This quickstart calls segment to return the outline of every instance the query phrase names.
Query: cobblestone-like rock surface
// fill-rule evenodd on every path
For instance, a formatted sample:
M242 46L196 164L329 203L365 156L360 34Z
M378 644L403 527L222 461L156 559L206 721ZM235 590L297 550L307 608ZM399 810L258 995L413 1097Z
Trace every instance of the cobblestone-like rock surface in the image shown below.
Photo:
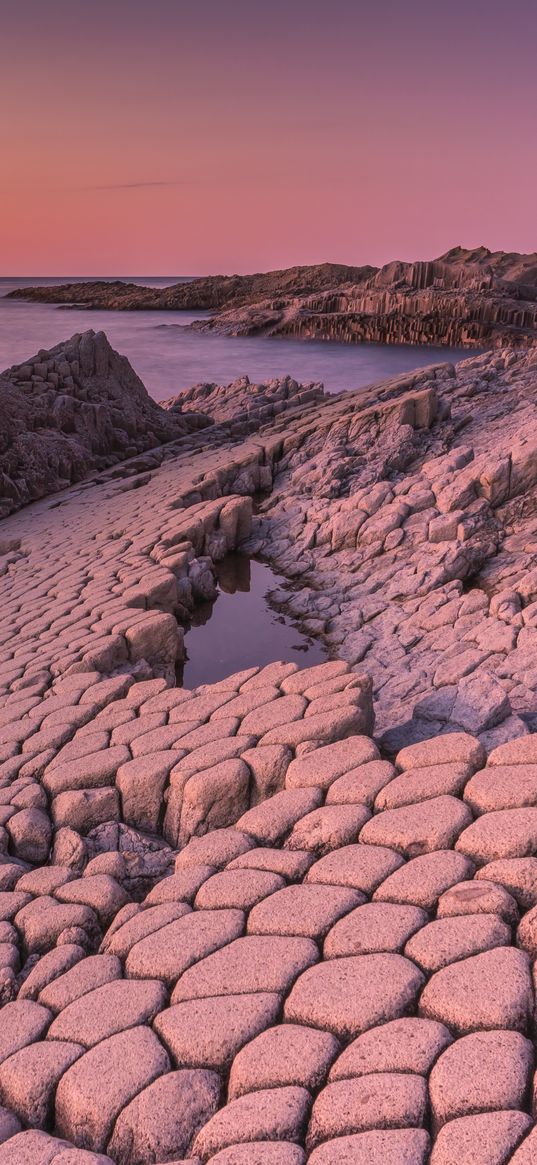
M397 382L378 390L379 405L358 396L298 405L254 434L214 424L202 456L197 441L163 452L150 475L106 476L29 507L2 522L0 653L0 1165L305 1165L530 1164L534 1157L534 964L537 953L537 761L532 705L516 706L517 681L502 682L525 664L525 690L532 698L531 357L510 354L419 374L418 386ZM213 563L231 549L258 541L297 578L306 620L340 589L342 611L320 627L340 657L303 670L284 662L255 667L191 691L174 685L184 626L197 600L214 594ZM485 500L488 525L460 535L483 475L494 467L463 451L447 409L482 378L483 408L497 409L511 377L528 424L500 503ZM439 497L457 498L456 562L473 562L478 573L445 581L446 558L432 567L436 544L410 535L387 547L394 512L437 524L454 512ZM395 435L433 462L452 433L442 488L434 474L380 476L364 436L373 424L385 458ZM382 538L332 550L337 505L348 521L376 497ZM433 718L424 715L400 677L427 689L439 672ZM348 656L359 599L369 648L363 660ZM357 424L356 449L345 462L335 436ZM507 446L513 434L507 406L490 425ZM262 516L253 518L251 497L276 479ZM305 536L303 507L317 505L318 531ZM341 465L349 508L331 486ZM522 454L526 459L525 486L513 485ZM374 737L372 692L380 729Z

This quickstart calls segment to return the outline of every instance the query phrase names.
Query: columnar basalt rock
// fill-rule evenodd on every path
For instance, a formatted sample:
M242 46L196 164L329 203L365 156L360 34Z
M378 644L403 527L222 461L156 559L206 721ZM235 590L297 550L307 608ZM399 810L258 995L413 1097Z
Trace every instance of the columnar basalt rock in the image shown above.
M528 866L537 850L518 858L518 834L486 832L467 843L475 828L501 817L508 762L513 789L529 788L518 814L532 814L530 737L499 746L487 758L482 744L468 733L449 733L403 748L390 765L356 719L339 740L327 726L319 735L314 715L279 722L290 738L285 757L279 757L282 787L245 812L242 794L219 791L218 768L229 764L255 770L254 757L268 746L242 729L256 691L283 707L296 688L309 694L338 680L338 699L344 708L353 672L331 662L301 671L283 664L238 674L191 692L163 686L160 680L135 680L125 689L88 673L83 695L92 715L46 765L33 787L48 790L41 813L50 813L51 777L71 770L61 754L95 733L106 692L105 712L127 705L149 738L153 714L182 713L172 724L212 728L222 739L248 742L241 758L201 770L214 775L213 796L227 806L225 821L201 815L198 835L167 850L175 866L155 874L149 894L131 877L137 851L110 839L97 857L88 845L78 868L3 854L0 951L4 988L0 1042L1 1162L137 1165L176 1160L209 1162L408 1161L411 1165L465 1152L473 1136L486 1164L532 1150L531 1086L534 1068L532 1043L535 875ZM106 781L121 779L123 752L112 742L114 728L98 750L71 763L75 780L82 764ZM352 809L354 826L334 820L328 833L311 832L307 821L319 813ZM407 784L414 791L410 806L391 808L390 790ZM451 792L430 798L427 782L443 771ZM19 796L21 778L4 777L4 805ZM146 823L139 839L159 841L160 817ZM198 774L184 749L185 793ZM296 723L311 724L311 737L294 744ZM435 802L450 802L448 815L431 816ZM149 776L149 786L164 802L166 787ZM348 791L344 803L331 796L342 781ZM368 688L363 688L361 709L367 714Z
M211 310L216 314L191 325L199 330L236 335L285 335L358 343L368 342L451 345L478 348L491 343L498 347L511 344L534 345L537 337L537 256L491 251L484 247L469 250L456 246L436 260L412 263L392 262L379 269L370 266L354 267L330 264L276 271L250 276L218 276L196 279L163 289L154 289L118 282L68 284L63 286L24 288L11 293L15 298L120 310Z
M233 391L215 392L210 442L201 459L196 436L166 450L135 490L113 472L10 516L2 524L0 652L0 1165L164 1165L164 1161L222 1165L356 1165L475 1161L529 1165L534 1151L534 963L537 952L537 803L533 648L535 587L533 426L534 357L504 353L422 371L363 393L332 399L289 392L285 414L233 422ZM262 550L292 582L276 599L331 645L333 658L309 669L285 662L253 667L192 690L176 686L174 666L194 602L213 593L213 562L236 546ZM254 516L251 497L273 486Z

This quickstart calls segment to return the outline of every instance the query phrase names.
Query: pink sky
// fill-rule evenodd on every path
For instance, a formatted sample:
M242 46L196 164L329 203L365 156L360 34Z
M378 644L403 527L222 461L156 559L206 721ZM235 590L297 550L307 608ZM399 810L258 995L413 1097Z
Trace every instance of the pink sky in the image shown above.
M0 274L167 274L251 271L319 261L380 264L394 258L430 257L456 245L535 251L537 12L534 0L449 0L266 0L13 0L2 5L0 91L3 113L0 123Z

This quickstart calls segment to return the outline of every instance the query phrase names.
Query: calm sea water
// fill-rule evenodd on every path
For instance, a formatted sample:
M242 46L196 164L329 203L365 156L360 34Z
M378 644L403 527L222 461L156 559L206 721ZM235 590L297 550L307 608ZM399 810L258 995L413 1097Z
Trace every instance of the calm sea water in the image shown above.
M189 332L184 326L205 313L167 312L111 312L60 308L56 306L5 300L4 296L16 287L78 281L87 277L49 278L0 278L0 370L25 360L42 348L47 349L73 334L87 329L104 330L113 346L128 358L153 397L162 400L194 384L204 382L228 383L246 373L254 382L288 374L303 382L322 381L327 391L334 393L364 386L411 369L440 361L464 359L470 355L467 350L413 346L352 345L328 342L256 337L226 337ZM162 288L187 277L127 277L129 281Z
M192 624L185 637L187 661L178 667L178 684L191 688L207 682L216 682L235 672L254 666L262 666L280 659L295 662L300 667L308 667L326 660L326 650L320 642L308 636L288 617L272 608L268 597L271 590L281 586L285 581L268 566L239 553L230 553L216 567L218 594L216 602L202 604L196 608Z

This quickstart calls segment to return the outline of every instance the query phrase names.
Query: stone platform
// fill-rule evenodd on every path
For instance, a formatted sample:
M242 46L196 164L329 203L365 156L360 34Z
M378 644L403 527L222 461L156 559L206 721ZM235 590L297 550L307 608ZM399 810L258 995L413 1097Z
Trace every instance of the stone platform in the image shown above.
M443 1165L536 1165L534 1053L537 934L537 765L535 649L537 428L533 423L535 356L509 353L430 369L363 393L330 400L291 381L192 392L192 407L209 400L213 423L20 510L0 524L0 1165ZM190 690L175 686L185 628L197 602L214 596L213 564L237 546L263 552L294 584L278 599L328 644L335 658L309 670L281 661Z
M532 1162L537 1149L532 1116L534 989L532 969L537 947L537 739L531 736L500 746L486 758L482 744L467 733L449 733L406 748L390 764L364 729L370 719L370 694L342 661L299 671L291 664L273 664L194 691L166 687L163 679L118 682L75 671L59 695L45 697L72 734L43 768L32 749L15 777L4 776L1 794L5 844L0 899L3 1000L0 1022L0 1165L105 1165L136 1165L183 1160L220 1165L333 1165ZM115 807L114 821L96 826L91 809L104 804ZM56 827L50 861L36 850ZM172 844L156 849L161 828ZM150 859L165 854L160 876ZM30 708L18 723L32 722Z

